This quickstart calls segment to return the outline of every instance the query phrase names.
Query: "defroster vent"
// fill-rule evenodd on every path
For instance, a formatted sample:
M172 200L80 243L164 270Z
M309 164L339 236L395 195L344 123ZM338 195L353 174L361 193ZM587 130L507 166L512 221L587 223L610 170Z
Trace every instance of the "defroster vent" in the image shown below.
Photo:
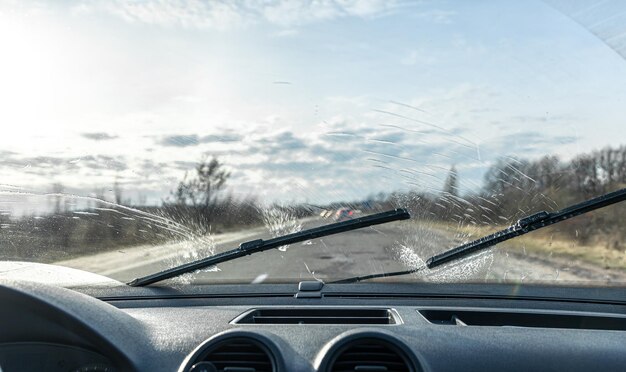
M402 323L399 316L393 309L367 308L268 308L264 309L253 309L241 315L232 322L238 324L347 324L370 325L390 325Z

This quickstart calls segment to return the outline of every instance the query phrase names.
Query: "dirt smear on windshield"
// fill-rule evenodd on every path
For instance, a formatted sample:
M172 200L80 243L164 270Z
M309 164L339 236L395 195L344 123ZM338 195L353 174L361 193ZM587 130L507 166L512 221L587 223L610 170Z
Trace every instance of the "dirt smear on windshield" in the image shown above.
M272 237L276 237L298 232L302 230L302 223L296 215L295 212L286 207L278 206L272 206L268 208L260 209L262 217L263 223L270 233ZM278 250L285 252L288 249L289 245L278 247Z

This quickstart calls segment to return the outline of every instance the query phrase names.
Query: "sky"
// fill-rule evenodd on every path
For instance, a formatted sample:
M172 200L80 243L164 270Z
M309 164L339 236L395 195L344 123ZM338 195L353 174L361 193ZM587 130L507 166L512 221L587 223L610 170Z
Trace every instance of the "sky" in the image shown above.
M605 1L601 7L553 1L387 1L379 0L253 1L105 0L48 2L0 0L0 188L48 193L56 182L75 195L113 197L112 187L117 181L128 199L159 203L205 153L217 157L232 171L228 189L236 195L257 197L263 201L323 203L361 198L380 192L409 189L439 191L450 167L456 165L464 193L479 189L486 169L499 157L535 158L556 154L564 159L607 146L623 145L626 110L626 72L623 3Z

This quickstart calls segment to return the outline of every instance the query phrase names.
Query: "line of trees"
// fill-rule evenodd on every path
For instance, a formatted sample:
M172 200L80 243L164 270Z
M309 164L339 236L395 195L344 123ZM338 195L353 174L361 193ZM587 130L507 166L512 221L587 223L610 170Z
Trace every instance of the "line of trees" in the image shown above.
M582 154L569 161L563 161L555 156L547 156L533 161L521 159L501 159L486 173L483 188L479 196L489 199L493 204L481 216L493 218L500 216L512 218L543 209L555 209L618 189L626 186L626 145L616 148L607 148L587 154Z
M231 173L217 159L203 156L193 171L187 174L161 206L150 206L142 205L130 207L130 201L123 199L122 188L117 179L112 188L114 202L105 201L104 189L96 190L95 198L81 201L81 205L77 205L77 198L64 194L65 188L59 182L52 185L51 193L44 197L50 205L50 213L42 215L23 216L18 218L0 214L0 260L33 260L48 262L90 253L146 244L158 244L176 239L186 239L247 225L260 224L262 218L256 200L252 197L239 199L224 190Z
M459 196L459 177L455 167L451 168L440 194L414 192L402 193L392 193L385 201L386 206L381 207L403 206L409 208L414 216L453 222L457 224L506 225L514 223L517 219L542 210L552 211L622 188L626 187L626 145L615 148L607 148L578 156L565 162L556 156L546 156L536 160L521 159L508 157L500 159L493 164L485 174L482 188L477 192ZM595 241L621 250L626 244L626 230L621 223L626 220L626 208L622 205L617 205L564 222L555 227L557 232L584 243Z
M48 216L27 216L17 219L0 214L0 235L1 259L20 259L37 257L38 260L49 261L80 254L143 244L156 244L171 240L216 233L246 226L263 224L263 209L254 197L236 198L226 187L231 174L218 159L203 156L192 171L185 176L160 206L130 207L92 204L86 209L79 210L68 208L72 203L69 196L64 196L62 184L54 184L51 199L53 213ZM488 225L509 225L522 217L541 210L555 210L626 186L626 146L607 148L564 161L553 155L533 160L506 157L496 161L485 174L482 188L478 192L460 196L460 176L453 165L439 193L397 192L387 195L381 193L366 200L315 207L310 205L272 206L298 218L318 213L320 209L336 209L347 206L367 212L398 207L408 208L414 217L463 224ZM591 240L619 249L625 248L626 230L620 224L626 220L626 207L618 205L567 221L554 228L560 233L585 243ZM114 188L115 201L121 204L123 197L120 185L116 181Z

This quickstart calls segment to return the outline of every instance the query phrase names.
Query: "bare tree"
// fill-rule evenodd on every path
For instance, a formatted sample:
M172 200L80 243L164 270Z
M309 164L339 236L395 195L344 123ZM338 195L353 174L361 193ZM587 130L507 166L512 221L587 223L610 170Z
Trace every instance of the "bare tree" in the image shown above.
M226 182L230 176L230 172L224 169L223 165L217 158L213 157L209 160L208 156L204 154L195 168L195 174L190 177L187 173L177 187L171 194L177 205L182 206L191 206L195 215L195 219L199 226L204 228L206 233L208 231L210 218L213 211L218 201L219 192L225 187Z
M115 201L116 204L121 205L123 204L123 192L119 182L118 178L116 177L113 188L114 195Z
M459 181L458 177L458 173L454 165L453 165L450 170L446 179L444 183L443 190L443 192L454 196L458 196Z
M223 165L214 156L210 161L205 154L196 166L194 175L190 178L186 173L184 179L179 184L176 189L172 194L178 204L191 205L198 208L208 209L216 202L219 191L223 189L227 180L230 176L229 172L223 169Z
M61 195L64 191L64 186L60 183L54 183L52 186L52 192L54 195L54 213L58 214L62 212L63 212L63 207L61 203L61 201L63 197Z

